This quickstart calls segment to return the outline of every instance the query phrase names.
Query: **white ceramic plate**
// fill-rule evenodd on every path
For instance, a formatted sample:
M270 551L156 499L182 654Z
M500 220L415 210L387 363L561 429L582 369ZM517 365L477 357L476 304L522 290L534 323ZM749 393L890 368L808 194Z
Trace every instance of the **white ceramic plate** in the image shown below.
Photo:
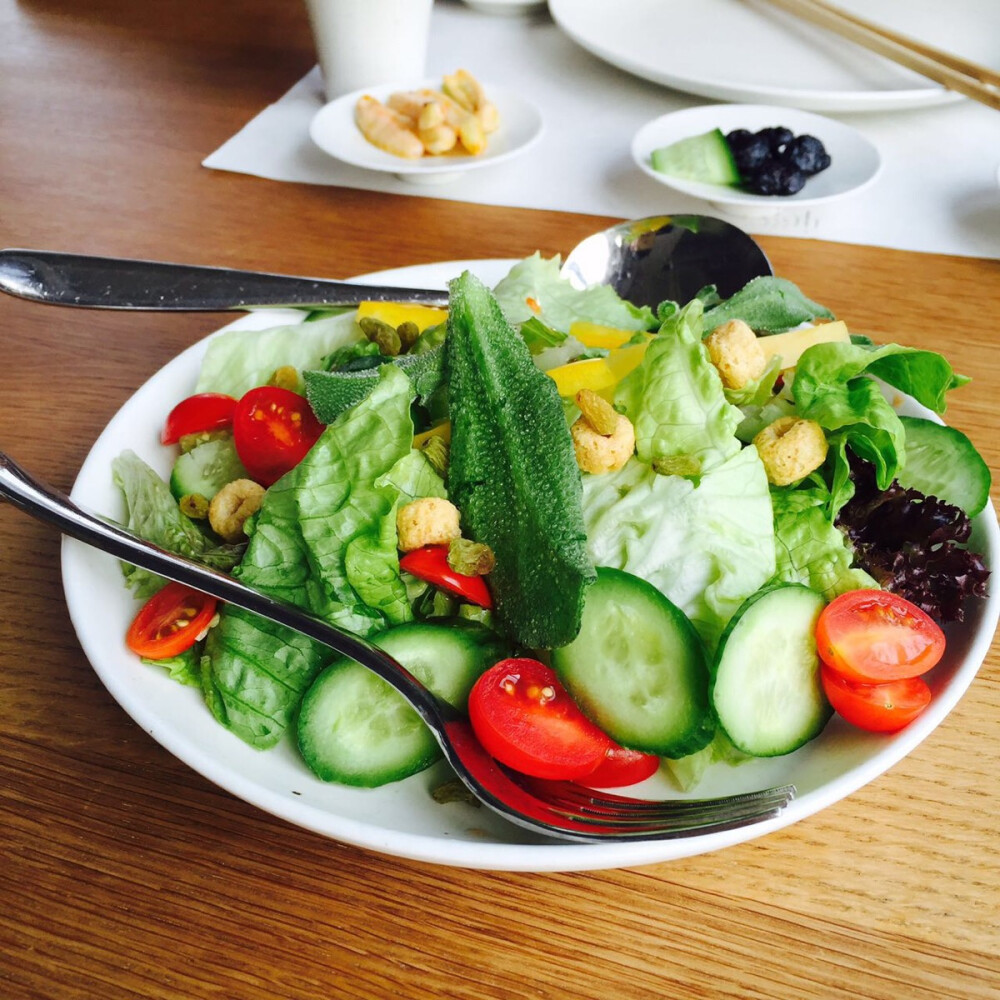
M860 192L875 181L882 167L878 149L858 130L829 118L791 108L759 105L732 104L695 107L662 116L644 125L635 135L631 149L634 161L647 175L673 189L716 205L747 211L770 211L787 204L801 207L826 202ZM669 176L653 169L650 158L653 151L688 137L703 134L717 127L726 134L739 127L753 132L772 126L785 126L797 135L810 134L821 140L832 158L830 167L808 179L802 190L792 196L764 196L721 185L708 184Z
M536 107L513 91L487 83L483 84L486 93L498 109L500 120L499 128L487 137L487 148L479 155L452 153L410 160L384 152L366 140L354 122L354 109L358 99L367 93L384 102L393 92L424 88L438 89L441 81L436 79L415 83L403 83L363 89L336 99L323 107L314 117L310 126L310 136L320 149L339 160L364 169L393 174L410 183L436 183L445 182L469 170L494 165L524 152L540 138L544 128L541 114Z
M444 765L374 791L321 783L303 766L289 740L267 753L251 749L214 721L196 690L170 681L163 670L142 664L125 649L123 638L137 606L125 589L116 559L67 539L62 548L63 579L68 608L83 649L108 690L128 714L159 743L202 775L239 797L275 815L338 840L393 855L435 863L487 869L539 871L603 869L661 862L723 848L804 819L866 784L906 755L944 719L973 679L989 647L1000 611L1000 589L975 607L965 625L950 628L946 659L928 676L935 695L931 705L907 730L890 737L862 733L833 720L819 738L787 757L752 761L735 768L718 765L711 768L696 792L711 795L795 782L799 794L779 818L750 828L683 839L636 843L574 844L542 838L507 823L487 809L460 803L436 804L427 793L448 775ZM174 359L142 386L110 422L87 457L71 494L80 505L120 519L122 502L111 480L111 462L123 449L131 448L163 474L169 474L171 453L157 443L162 422L170 407L193 390L206 343L202 340ZM466 266L492 285L508 271L511 261L442 262L381 273L376 278L395 285L442 288ZM976 519L972 543L996 566L1000 539L992 506ZM303 314L282 311L250 314L229 327L260 328L294 320ZM658 775L639 787L650 796L676 797L667 780Z
M919 107L960 99L956 94L900 66L764 3L741 0L622 0L549 0L550 13L566 34L597 57L638 76L678 90L720 100L779 104L815 110L868 111ZM1000 28L1000 6L993 0L952 0L945 14L938 0L842 0L841 6L854 13L974 61L998 68L996 42Z

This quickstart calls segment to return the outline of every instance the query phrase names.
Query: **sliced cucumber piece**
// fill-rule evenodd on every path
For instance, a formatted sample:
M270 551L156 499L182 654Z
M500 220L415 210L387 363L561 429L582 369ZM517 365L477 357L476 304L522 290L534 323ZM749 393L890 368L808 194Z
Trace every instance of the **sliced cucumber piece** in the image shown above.
M957 429L939 424L932 420L904 416L900 418L904 426L906 435L906 455L904 467L897 478L901 486L914 489L960 508L971 517L981 512L989 499L991 476L989 468L967 436Z
M821 685L814 627L826 601L819 593L799 584L781 584L759 592L747 600L732 619L723 635L713 671L712 698L718 721L736 748L751 756L766 757L788 754L821 733L832 712Z
M692 136L653 151L651 155L651 164L654 170L671 176L710 184L727 185L736 185L740 183L741 177L731 150L725 136L719 128L702 135Z
M570 645L552 651L552 664L564 685L584 712L613 739L630 748L672 758L682 757L706 746L712 740L714 726L708 694L709 676L703 644L687 617L654 586L626 572L603 567L597 569L597 579L587 593L580 633Z
M297 731L299 749L306 764L322 780L372 788L419 772L441 757L437 742L413 708L386 682L353 660L340 658L326 668L307 690L300 708ZM509 645L490 630L475 622L455 620L444 623L409 623L387 630L373 641L393 656L436 694L463 710L473 683L485 669L511 653Z
M238 456L233 440L230 436L207 441L179 456L175 462L170 479L170 490L175 498L199 494L210 501L228 482L243 478L248 478L248 474Z

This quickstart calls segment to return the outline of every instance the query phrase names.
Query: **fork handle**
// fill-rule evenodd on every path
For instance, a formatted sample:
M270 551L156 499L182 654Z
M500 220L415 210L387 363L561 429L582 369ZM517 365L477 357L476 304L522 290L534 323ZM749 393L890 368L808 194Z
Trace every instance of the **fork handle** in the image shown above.
M367 285L323 279L183 264L82 255L51 251L7 248L0 251L0 291L37 302L80 307L152 311L223 311L267 307L289 307L310 308L355 307L363 301L402 302L444 307L448 304L448 293L443 291Z
M56 526L62 533L149 571L193 588L303 634L358 662L381 677L406 698L437 736L442 723L460 719L458 711L433 694L400 663L370 642L291 604L255 590L232 577L160 548L111 522L82 509L67 496L39 482L7 455L0 451L0 498L39 520Z

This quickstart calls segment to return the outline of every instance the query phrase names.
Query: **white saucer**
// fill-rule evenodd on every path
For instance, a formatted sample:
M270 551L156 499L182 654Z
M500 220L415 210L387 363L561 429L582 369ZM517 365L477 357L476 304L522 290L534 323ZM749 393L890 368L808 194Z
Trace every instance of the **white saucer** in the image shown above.
M514 92L487 83L483 84L485 92L498 109L500 120L499 128L489 135L486 150L478 156L466 154L447 154L411 160L394 156L379 149L367 141L354 122L354 109L359 98L367 93L384 102L394 92L424 88L438 89L441 80L435 79L414 83L399 83L364 89L341 97L326 105L314 117L310 126L310 136L320 149L339 160L364 169L390 173L410 183L439 183L453 179L468 170L493 165L524 152L540 138L543 132L543 119L537 108Z
M811 206L856 193L873 183L881 171L881 158L876 146L857 130L833 119L792 108L762 105L731 104L699 106L665 115L646 124L636 134L632 143L632 156L638 166L648 175L666 186L714 205L746 212L770 211L782 206ZM822 141L833 162L827 169L809 178L801 191L792 196L763 196L722 185L708 184L669 176L653 169L650 158L654 150L688 137L706 133L717 127L726 134L735 129L744 128L752 132L770 126L785 126L797 135L809 133Z

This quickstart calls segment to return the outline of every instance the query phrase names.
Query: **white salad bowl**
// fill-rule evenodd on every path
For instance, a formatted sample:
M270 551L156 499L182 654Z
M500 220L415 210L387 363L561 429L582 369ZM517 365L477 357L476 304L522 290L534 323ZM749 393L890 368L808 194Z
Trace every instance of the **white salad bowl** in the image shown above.
M116 559L67 538L62 547L62 571L68 608L82 648L111 695L133 719L161 745L205 777L240 798L290 822L338 840L391 855L445 865L513 871L564 871L628 867L662 862L720 849L805 819L865 785L907 755L942 722L972 682L990 646L1000 613L1000 596L993 587L987 599L970 605L967 622L949 626L946 658L927 676L934 695L928 710L907 728L891 737L860 732L835 717L817 739L788 756L750 761L737 767L713 764L695 791L696 795L715 795L793 782L799 793L779 818L751 827L683 839L630 843L578 844L546 839L509 824L487 809L460 802L437 803L429 793L450 777L444 764L380 789L360 789L322 783L308 771L288 737L272 751L252 750L214 720L197 690L169 679L165 670L142 663L125 648L124 636L138 605L126 588ZM120 519L123 500L111 479L111 463L123 450L132 449L163 475L169 474L172 455L158 443L163 419L171 407L193 390L208 337L173 359L134 393L100 435L81 468L71 496L84 507ZM372 277L399 285L440 288L467 267L492 286L508 271L513 261L444 262L384 272ZM993 568L1000 553L1000 535L992 505L974 519L973 545ZM302 311L264 311L245 316L225 328L258 329L302 320ZM660 773L635 789L654 798L681 795ZM929 412L909 401L902 401L900 411L926 417Z
M633 161L648 176L672 189L730 211L743 214L769 212L785 206L799 208L818 205L857 194L875 182L881 171L881 157L875 145L856 129L834 119L792 108L761 105L734 104L698 106L664 115L642 126L634 136L631 147ZM766 196L744 191L736 187L706 183L669 176L654 169L650 160L653 151L686 138L703 134L717 128L726 134L740 127L752 132L772 126L787 126L795 135L810 134L821 140L831 158L831 165L825 170L809 178L798 194L787 196Z

